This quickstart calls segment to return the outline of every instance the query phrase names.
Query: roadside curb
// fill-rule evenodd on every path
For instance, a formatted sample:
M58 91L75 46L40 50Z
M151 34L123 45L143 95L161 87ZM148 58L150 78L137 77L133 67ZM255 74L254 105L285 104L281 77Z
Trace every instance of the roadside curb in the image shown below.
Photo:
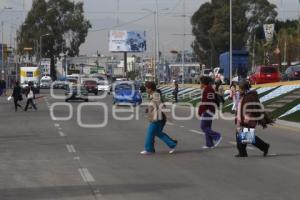
M286 121L284 120L276 120L276 124L282 126L286 126L296 128L300 128L300 123Z

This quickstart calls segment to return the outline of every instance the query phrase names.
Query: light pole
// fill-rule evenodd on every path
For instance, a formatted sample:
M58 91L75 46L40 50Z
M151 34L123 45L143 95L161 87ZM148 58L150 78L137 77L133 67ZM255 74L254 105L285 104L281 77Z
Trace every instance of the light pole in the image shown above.
M1 51L2 56L1 54L2 57L1 64L2 65L1 76L3 79L4 81L4 73L5 75L4 68L4 21L1 21L1 32L2 32L1 36L2 40L1 49L2 53ZM11 7L4 7L4 8L0 10L1 11L0 14L6 10L10 10L13 8Z
M157 66L158 66L160 62L159 61L159 30L158 26L159 22L159 13L158 4L158 0L156 0L155 5L156 3L156 6L155 11L148 9L142 9L143 11L147 11L153 13L154 17L155 33L155 54L154 58L155 62L154 70L153 71L154 79L156 82ZM169 10L169 8L160 9L163 11L164 10Z
M186 3L185 5L185 0L183 0L183 13L184 11L183 18L183 30L184 28L183 33L183 45L182 60L182 87L184 86L185 72L185 66L184 68L185 62L185 38L186 34L185 19L186 15L185 10L186 10L185 7Z
M233 57L232 50L232 0L230 0L230 61L229 66L230 64L229 74L230 72L229 80L229 84L231 84L232 78L232 55Z
M47 36L51 35L48 33L47 34L41 35L40 38L40 51L39 55L40 53L39 57L41 57L39 59L41 62L42 58L42 38L46 36Z
M2 76L4 76L4 23L2 20L1 25L2 34L1 32L2 37L1 35L2 40L0 41L2 41L1 48L2 48L1 51L2 55L1 56L2 59L1 60L2 63L0 64L2 65L1 76L3 78Z
M153 13L154 19L155 32L154 36L155 40L154 55L154 62L155 62L153 71L154 81L156 81L156 69L158 61L157 61L159 56L158 47L159 43L158 38L158 11L157 0L156 1L156 9L155 11L147 9L143 9L141 10L147 11Z

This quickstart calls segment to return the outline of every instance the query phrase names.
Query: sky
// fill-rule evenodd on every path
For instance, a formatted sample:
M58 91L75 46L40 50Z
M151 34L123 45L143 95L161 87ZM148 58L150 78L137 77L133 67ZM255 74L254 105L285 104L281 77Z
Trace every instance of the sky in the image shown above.
M94 55L97 51L103 54L108 54L108 34L109 30L145 30L147 34L147 44L148 50L144 54L152 54L154 50L155 33L154 29L155 25L153 12L156 8L155 0L84 0L85 17L90 20L92 25L85 43L80 48L80 55ZM207 0L157 0L159 13L158 23L159 37L159 47L160 51L167 53L171 50L181 50L184 48L189 51L193 38L191 31L190 18L195 11ZM0 0L0 18L4 23L4 42L8 43L13 45L13 39L15 36L15 32L19 25L24 21L26 14L31 7L32 0ZM300 9L299 0L268 0L272 3L277 4L278 18L282 20L291 19L297 19L300 14ZM2 9L6 7L11 7L11 10ZM184 37L186 42L185 48L183 45ZM183 36L184 30L184 26L186 35ZM185 11L186 17L182 17ZM81 0L74 0L76 2Z

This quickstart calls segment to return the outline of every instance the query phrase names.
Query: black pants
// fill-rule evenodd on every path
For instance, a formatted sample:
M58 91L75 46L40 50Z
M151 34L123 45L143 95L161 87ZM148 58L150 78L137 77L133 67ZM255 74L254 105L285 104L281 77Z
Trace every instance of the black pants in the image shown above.
M178 103L178 95L176 94L174 94L174 98L176 103Z
M34 109L37 110L37 108L33 101L33 99L28 99L24 110L27 111L29 104L31 104Z
M18 107L22 108L22 106L17 102L19 101L18 98L14 98L14 100L15 110L16 112Z
M247 144L245 144L241 143L238 137L238 133L236 133L236 136L237 148L240 156L248 156L246 148L247 146ZM260 138L257 136L255 136L255 143L253 145L257 148L264 152L264 151L268 149L269 145Z

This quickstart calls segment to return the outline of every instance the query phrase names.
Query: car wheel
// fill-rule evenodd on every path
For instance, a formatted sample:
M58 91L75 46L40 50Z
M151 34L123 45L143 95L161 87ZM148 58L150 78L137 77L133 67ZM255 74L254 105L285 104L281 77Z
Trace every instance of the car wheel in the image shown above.
M98 94L98 92L93 93L95 94L96 97Z
M86 99L83 101L87 102L90 100Z
M68 102L68 99L65 99L65 102Z

